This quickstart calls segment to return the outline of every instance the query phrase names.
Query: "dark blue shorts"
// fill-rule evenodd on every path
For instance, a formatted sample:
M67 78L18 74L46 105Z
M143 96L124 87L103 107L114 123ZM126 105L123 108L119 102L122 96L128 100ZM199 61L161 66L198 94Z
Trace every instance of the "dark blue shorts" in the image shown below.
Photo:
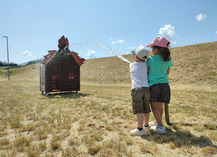
M157 102L170 103L170 87L168 83L157 83L159 84L155 84L150 87L150 102Z

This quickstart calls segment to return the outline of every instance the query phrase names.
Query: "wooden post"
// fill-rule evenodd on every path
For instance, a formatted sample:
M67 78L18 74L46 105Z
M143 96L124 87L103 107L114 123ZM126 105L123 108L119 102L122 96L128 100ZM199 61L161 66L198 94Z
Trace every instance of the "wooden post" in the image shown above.
M173 124L178 124L187 126L198 125L204 125L202 126L207 127L212 126L217 127L217 124L215 123L207 124L195 123L191 123L177 122L172 122L171 124L169 116L169 110L168 103L164 103L165 115L165 119L168 126L169 124L169 126Z
M165 115L165 117L167 125L172 125L172 123L170 121L169 116L169 112L168 103L164 103Z

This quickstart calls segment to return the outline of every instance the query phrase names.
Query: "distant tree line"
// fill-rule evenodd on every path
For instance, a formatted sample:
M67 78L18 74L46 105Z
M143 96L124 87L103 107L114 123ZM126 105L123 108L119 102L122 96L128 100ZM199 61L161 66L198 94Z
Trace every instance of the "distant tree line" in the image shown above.
M8 64L8 63L3 61L4 62L0 61L0 66L8 66ZM10 63L9 64L9 66L17 66L18 64L12 62Z
M23 66L32 64L36 64L42 62L44 58L40 58L40 59L33 60L20 64L19 63L19 66ZM0 66L8 66L8 64L8 63L4 61L0 61ZM18 64L17 64L13 62L11 62L10 64L9 62L9 66L18 66Z
M36 64L42 62L44 58L41 58L37 59L26 62L19 64L19 66L24 66L32 64Z
M26 63L26 65L35 64L42 62L43 58L41 58L39 59L33 60Z

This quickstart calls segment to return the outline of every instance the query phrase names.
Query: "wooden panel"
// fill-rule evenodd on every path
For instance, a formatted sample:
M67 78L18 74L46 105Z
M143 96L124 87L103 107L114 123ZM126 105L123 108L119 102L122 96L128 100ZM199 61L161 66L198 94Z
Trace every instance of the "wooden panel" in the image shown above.
M41 66L40 69L40 91L45 92L45 66Z
M57 76L53 75L52 78L52 91L60 91L60 76Z
M49 70L47 70L47 74L48 72L47 76L48 78L46 80L47 87L47 91L50 92L54 90L55 88L57 91L57 85L60 92L62 89L62 72L61 67L49 67ZM54 81L56 81L56 87L54 87Z
M68 91L79 90L80 90L80 76L78 72L77 73L78 69L78 65L77 67L69 68L71 67L65 67L63 70L63 89Z
M65 53L65 54L57 52L55 55L49 62L46 66L44 72L45 70L45 77L41 79L44 79L45 92L50 92L55 90L64 91L79 91L80 89L80 67L75 60L71 54L72 53Z

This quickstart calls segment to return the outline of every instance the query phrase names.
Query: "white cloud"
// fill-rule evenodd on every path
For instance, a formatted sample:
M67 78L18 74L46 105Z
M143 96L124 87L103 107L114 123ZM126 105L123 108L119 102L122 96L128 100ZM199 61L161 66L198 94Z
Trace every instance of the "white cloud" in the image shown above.
M28 50L24 51L22 54L25 56L32 56L31 52Z
M199 14L195 17L197 21L201 21L207 18L207 15L205 14L199 13L201 14Z
M95 53L96 55L96 52L92 50L88 50L88 54L86 56L91 59L92 58L96 58Z
M217 35L217 30L216 33Z
M115 44L124 43L124 40L120 39L119 40L115 40L111 42L111 44Z
M178 39L178 37L175 32L175 28L169 24L168 25L164 25L164 27L162 28L160 28L159 33L160 35L168 39L171 43L176 44L176 42L174 40Z
M110 40L112 40L111 36L109 39Z
M119 39L117 43L124 43L124 40L120 39L120 41Z

